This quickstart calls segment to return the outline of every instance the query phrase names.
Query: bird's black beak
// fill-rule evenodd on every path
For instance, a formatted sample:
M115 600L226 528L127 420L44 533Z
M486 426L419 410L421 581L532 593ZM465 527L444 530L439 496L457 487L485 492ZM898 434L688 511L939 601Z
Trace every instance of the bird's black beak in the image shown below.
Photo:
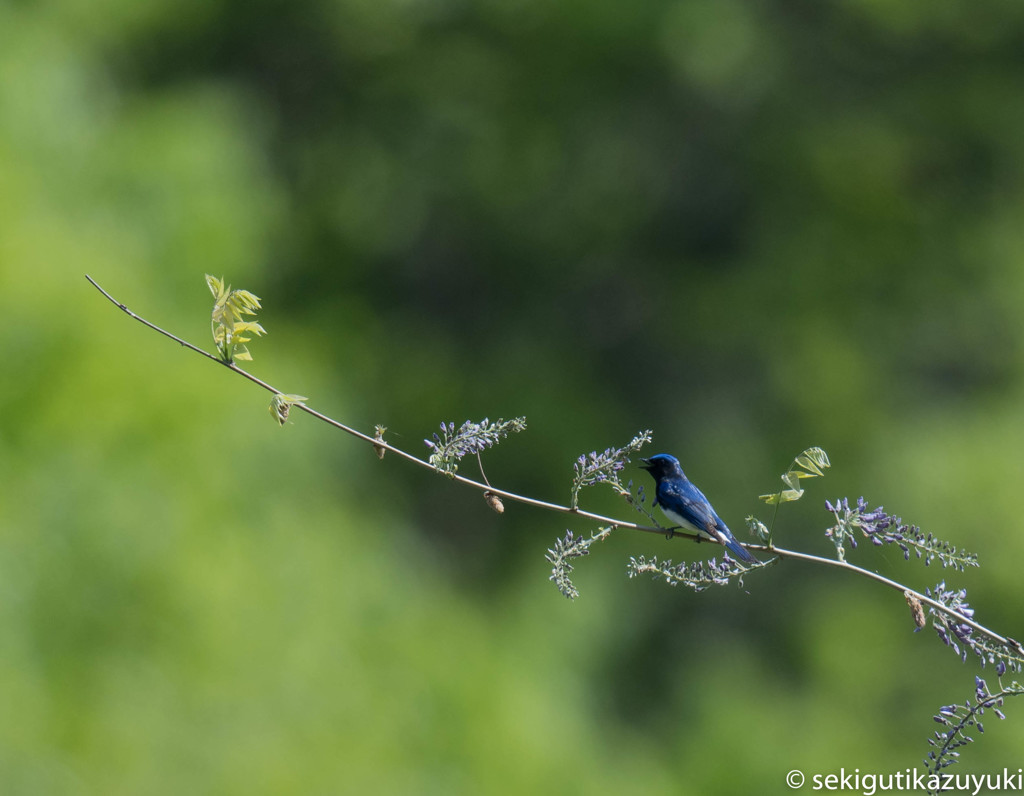
M654 468L651 464L650 459L644 458L640 458L640 461L644 463L641 465L641 469L650 470Z

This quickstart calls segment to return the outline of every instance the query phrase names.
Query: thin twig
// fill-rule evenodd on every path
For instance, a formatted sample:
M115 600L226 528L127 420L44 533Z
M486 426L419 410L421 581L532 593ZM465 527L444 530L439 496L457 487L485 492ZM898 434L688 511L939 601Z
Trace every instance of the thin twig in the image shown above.
M226 364L217 357L167 331L136 314L115 299L94 280L86 273L85 278L102 294L112 303L128 315L146 326L171 339L185 347L220 364Z
M698 540L698 535L686 531L642 525L609 517L580 509L530 498L482 483L458 474L449 475L455 481L482 491L488 491L508 500L551 511L570 514L620 528ZM86 279L112 303L134 319L174 341L229 369L274 394L282 394L279 390L231 362L226 362L148 321L130 310L123 304L115 299L87 274ZM388 443L365 434L309 407L304 403L297 403L293 406L338 429L427 469L437 471L432 464Z
M927 604L954 618L959 623L964 624L1024 656L1024 647L1016 640L1004 637L979 624L970 618L944 605L936 600L877 573L847 562L775 547L769 548L765 546L764 549L783 557L803 560L847 570L876 581L902 593L908 593ZM762 547L748 545L752 549L762 549Z
M1019 654L1024 656L1024 647L1016 640L1004 637L934 599L879 574L846 562L767 545L747 544L747 548L780 557L806 561L846 570L866 577L903 593L910 593L925 603ZM615 529L620 528L714 543L720 543L716 539L708 540L683 530L642 525L567 506L539 500L496 488L487 483L481 466L484 483L456 474L449 474L451 479L470 487L499 496L504 499L545 510L572 515L591 520ZM229 361L225 361L150 322L130 310L122 303L116 300L87 274L86 279L112 303L132 318L177 343L229 369L275 395L282 394L279 390ZM388 443L365 434L315 410L303 403L295 403L295 407L332 426L370 444L432 471L435 467L428 462Z
M490 483L483 469L481 453L477 449L476 456L481 476L485 484L490 488Z

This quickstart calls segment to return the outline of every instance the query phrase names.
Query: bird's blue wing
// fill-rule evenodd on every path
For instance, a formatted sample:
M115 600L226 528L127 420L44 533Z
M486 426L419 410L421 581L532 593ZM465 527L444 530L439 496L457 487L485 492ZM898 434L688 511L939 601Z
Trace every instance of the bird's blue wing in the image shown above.
M757 563L758 559L739 544L727 526L716 513L710 503L700 490L692 482L674 479L662 481L658 486L657 493L658 503L666 514L685 527L704 533L720 542L741 561L748 563Z
M708 500L692 482L666 479L659 484L657 491L658 502L662 509L676 514L694 529L716 537L715 530L721 521L715 513Z

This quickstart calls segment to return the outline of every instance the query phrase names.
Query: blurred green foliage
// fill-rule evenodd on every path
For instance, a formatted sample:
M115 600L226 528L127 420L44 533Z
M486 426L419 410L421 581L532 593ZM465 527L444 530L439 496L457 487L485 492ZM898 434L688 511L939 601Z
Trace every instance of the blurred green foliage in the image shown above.
M638 428L654 428L653 450L675 453L736 532L796 453L813 444L826 448L835 467L798 504L781 507L776 542L827 555L825 497L860 495L980 555L982 569L958 577L983 623L1021 638L1017 485L1024 437L1024 134L1024 6L1017 2L830 2L346 0L166 2L11 0L0 5L0 340L7 377L0 384L0 791L7 793L731 793L778 787L789 769L899 771L921 760L937 706L969 697L974 673L927 632L916 635L901 596L788 562L730 589L694 594L624 577L628 555L704 555L663 539L614 534L576 567L580 599L570 604L548 583L544 552L565 530L564 518L508 506L500 517L471 492L355 443L300 414L282 431L266 414L267 395L121 316L81 278L86 271L135 311L209 348L209 272L264 298L254 372L363 430L387 424L389 441L416 452L440 420L526 415L530 429L487 453L488 476L498 486L565 503L577 455L625 443ZM1024 719L1014 703L965 757L965 772L1018 767ZM942 575L863 548L850 558L923 588ZM585 506L624 514L614 495L588 491Z

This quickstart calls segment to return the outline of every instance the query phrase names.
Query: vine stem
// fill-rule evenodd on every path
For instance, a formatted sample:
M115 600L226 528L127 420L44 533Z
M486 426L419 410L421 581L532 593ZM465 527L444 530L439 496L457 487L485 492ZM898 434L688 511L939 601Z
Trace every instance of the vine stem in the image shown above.
M748 545L751 549L764 549L783 557L797 559L846 570L878 582L903 593L912 595L922 602L954 618L957 622L968 626L1002 645L1015 650L1019 654L1024 656L1024 648L1019 641L1000 635L959 612L951 609L940 602L928 596L880 574L847 562L775 547Z
M930 597L879 574L846 562L777 547L770 544L745 544L749 549L768 553L779 557L800 560L841 569L863 576L903 593L911 594L922 602L952 617L957 621L1024 656L1024 647L1016 640L1004 637ZM700 537L696 534L676 529L643 525L606 516L578 508L535 499L480 482L457 474L447 474L450 479L481 491L490 492L504 499L537 508L592 520L615 529L620 528L714 543L719 542ZM118 301L86 273L88 282L113 304L133 319L184 347L225 367L275 395L282 394L275 387L237 366L231 361L225 361L143 318ZM302 403L295 403L294 407L348 434L415 464L435 472L434 466L427 461L342 423Z
M500 489L458 474L446 474L452 480L482 491L489 491L505 499L546 510L574 515L618 528L697 539L697 535L679 530L650 526L646 526L559 504L543 501ZM278 389L229 361L225 361L145 319L132 311L125 305L117 300L87 274L87 280L112 303L132 318L160 334L197 353L223 366L274 394L283 394ZM394 446L383 440L379 440L330 417L302 403L297 403L292 406L344 432L436 473L435 467L427 461Z

